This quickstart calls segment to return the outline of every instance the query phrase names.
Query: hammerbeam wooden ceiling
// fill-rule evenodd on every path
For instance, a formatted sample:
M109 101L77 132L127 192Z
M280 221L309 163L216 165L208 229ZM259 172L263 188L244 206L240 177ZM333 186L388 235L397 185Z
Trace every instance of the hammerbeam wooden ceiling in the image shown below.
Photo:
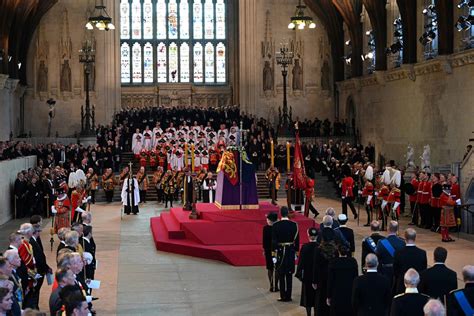
M363 64L362 59L355 56L361 56L366 48L363 41L364 35L361 20L362 7L366 8L375 39L376 51L376 70L387 70L387 56L386 51L391 34L387 34L387 25L394 21L387 21L386 0L305 0L305 4L310 8L319 19L327 31L331 46L333 61L334 77L336 81L344 80L344 33L343 22L346 26L351 43L352 56L351 63L353 77L363 75ZM396 2L401 16L403 33L403 63L417 63L417 48L419 35L417 31L417 19L422 18L417 11L417 5L421 1L411 0L391 0ZM454 29L453 12L453 0L436 0L435 5L438 15L438 26L439 54L451 54L453 50L453 33Z
M26 64L28 51L32 37L41 19L44 15L58 0L0 0L0 73L7 74L12 78L19 79L21 83L26 84ZM21 63L21 69L17 66Z

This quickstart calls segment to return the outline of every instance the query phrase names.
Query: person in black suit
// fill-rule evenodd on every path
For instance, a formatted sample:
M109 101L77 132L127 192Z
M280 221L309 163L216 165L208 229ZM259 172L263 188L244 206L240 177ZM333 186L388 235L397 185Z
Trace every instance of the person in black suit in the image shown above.
M84 267L85 271L85 275L86 279L88 279L93 280L94 278L96 266L95 251L96 252L95 248L91 242L90 241L90 240L92 236L92 226L84 226L83 231L83 236L81 239L81 244L83 248L84 252L86 252L90 253L92 257L92 261Z
M447 256L447 250L442 247L437 247L434 251L434 265L420 274L420 284L418 288L420 292L430 296L430 297L439 299L444 302L445 302L446 297L444 297L457 288L457 276L456 272L446 267L445 263Z
M353 281L358 275L358 265L356 260L351 255L350 249L344 245L338 245L339 257L334 259L329 263L328 272L327 297L327 303L330 307L330 314L334 315L349 316L354 314L350 304L347 304L351 299Z
M394 270L394 280L395 294L399 294L404 292L404 276L407 271L412 268L421 273L427 268L427 260L426 251L419 248L415 245L416 236L416 232L413 228L409 228L405 230L404 236L405 234L406 245L405 247L395 252L393 268Z
M33 250L33 254L35 261L37 272L42 277L37 279L36 285L33 291L34 293L34 307L39 310L39 301L40 291L45 277L47 273L52 273L52 269L48 266L42 245L38 241L38 237L43 229L40 224L33 225L34 229L34 233L32 237L31 237L29 241L31 245Z
M28 285L28 271L26 266L24 262L20 258L20 265L19 267L15 269L17 274L21 281L22 290L25 295ZM16 250L18 253L18 248L19 248L22 242L22 235L16 232L15 232L11 234L10 233L9 240L10 244L8 248L10 250Z
M278 276L275 275L275 265L273 261L272 248L272 229L273 225L278 219L277 213L271 212L267 215L267 225L263 227L262 245L265 258L267 272L270 285L270 292L275 292L279 291L278 284Z
M405 247L405 242L400 238L397 235L399 225L397 221L391 220L388 225L388 236L384 239L378 240L375 254L376 254L379 260L379 272L386 276L392 286L393 278L393 265L395 252Z
M63 304L60 295L60 291L67 286L75 286L75 277L73 273L70 269L64 268L59 268L55 274L55 278L59 286L51 293L49 301L49 305L50 315L56 315L60 311Z
M296 272L296 276L302 283L300 306L306 307L307 316L311 316L311 312L315 305L315 300L316 292L312 285L313 280L314 262L314 254L315 250L318 245L316 239L318 232L316 228L313 227L308 229L308 236L309 242L303 245L300 252L300 255Z
M392 292L389 280L377 271L378 265L378 257L374 254L368 254L365 260L365 268L366 274L360 276L355 279L353 283L352 294L352 308L356 316L384 316L388 315L390 304L392 297Z
M70 228L64 227L63 227L59 229L57 234L60 242L58 245L56 255L58 255L60 250L67 247L65 240L66 233L70 231Z
M365 260L366 256L370 253L375 253L378 241L383 239L386 238L379 233L380 229L380 224L377 220L373 220L370 225L371 231L372 232L370 236L364 238L362 241L361 250L362 248L361 265L362 273L364 273L365 265Z
M429 301L430 297L424 294L418 293L417 287L419 283L420 279L418 272L414 268L409 268L404 275L404 280L405 292L401 294L395 296L392 302L390 316L404 316L408 315L413 316L424 316L424 312L423 309L426 303Z
M468 265L463 267L462 272L465 285L464 289L455 290L450 293L447 298L447 316L459 316L470 315L468 314L474 315L474 265ZM463 301L468 302L463 305L460 303Z
M336 235L335 231L331 228L332 222L332 217L326 214L323 218L323 223L325 227L322 230L320 246L316 248L314 254L313 288L316 290L316 311L318 316L328 316L330 313L329 307L326 300L328 296L327 291L329 263L335 258L338 257L338 252L337 248Z
M292 291L292 278L295 271L295 256L299 249L299 236L298 225L294 222L290 221L288 217L288 208L284 205L280 210L281 220L275 223L272 230L272 247L275 249L277 258L276 267L279 277L280 289L280 297L279 301L287 302L292 301L291 297Z
M351 254L352 256L355 251L355 246L354 233L352 229L346 226L348 220L347 215L343 214L339 214L338 217L338 221L340 225L339 227L335 228L335 230L339 230L343 236L346 241L347 241L350 252L350 256Z

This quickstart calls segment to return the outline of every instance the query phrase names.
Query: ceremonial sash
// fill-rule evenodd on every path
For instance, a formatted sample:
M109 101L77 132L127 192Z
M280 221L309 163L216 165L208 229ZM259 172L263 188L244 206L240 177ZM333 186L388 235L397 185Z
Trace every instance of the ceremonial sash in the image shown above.
M474 310L467 300L467 299L463 291L458 291L454 293L454 295L458 303L465 314L466 315L474 315Z
M365 240L365 241L367 245L371 250L374 254L376 250L376 245L374 241L371 237L367 237Z
M385 248L392 258L393 256L394 258L395 251L394 247L391 244L387 239L383 239L382 241L381 239L381 244L384 245Z

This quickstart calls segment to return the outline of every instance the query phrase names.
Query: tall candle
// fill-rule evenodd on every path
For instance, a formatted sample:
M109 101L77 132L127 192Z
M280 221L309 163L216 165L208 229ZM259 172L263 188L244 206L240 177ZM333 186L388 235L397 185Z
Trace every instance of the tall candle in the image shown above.
M191 144L191 172L195 171L194 170L195 157L194 148L194 144Z
M290 169L290 142L288 142L286 143L287 151L287 168L288 174L291 170Z
M185 169L188 165L188 145L186 142L184 145L184 163Z
M272 139L271 142L271 166L274 167L274 143Z

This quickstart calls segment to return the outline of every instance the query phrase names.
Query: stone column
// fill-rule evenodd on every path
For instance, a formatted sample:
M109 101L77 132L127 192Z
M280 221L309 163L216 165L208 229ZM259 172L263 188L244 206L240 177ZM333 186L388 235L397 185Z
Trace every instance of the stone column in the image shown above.
M241 109L243 111L255 113L256 112L257 86L257 69L261 69L257 65L259 49L257 45L257 34L256 30L257 26L257 1L253 0L241 0L239 3L239 54L240 58L239 63L239 97Z

